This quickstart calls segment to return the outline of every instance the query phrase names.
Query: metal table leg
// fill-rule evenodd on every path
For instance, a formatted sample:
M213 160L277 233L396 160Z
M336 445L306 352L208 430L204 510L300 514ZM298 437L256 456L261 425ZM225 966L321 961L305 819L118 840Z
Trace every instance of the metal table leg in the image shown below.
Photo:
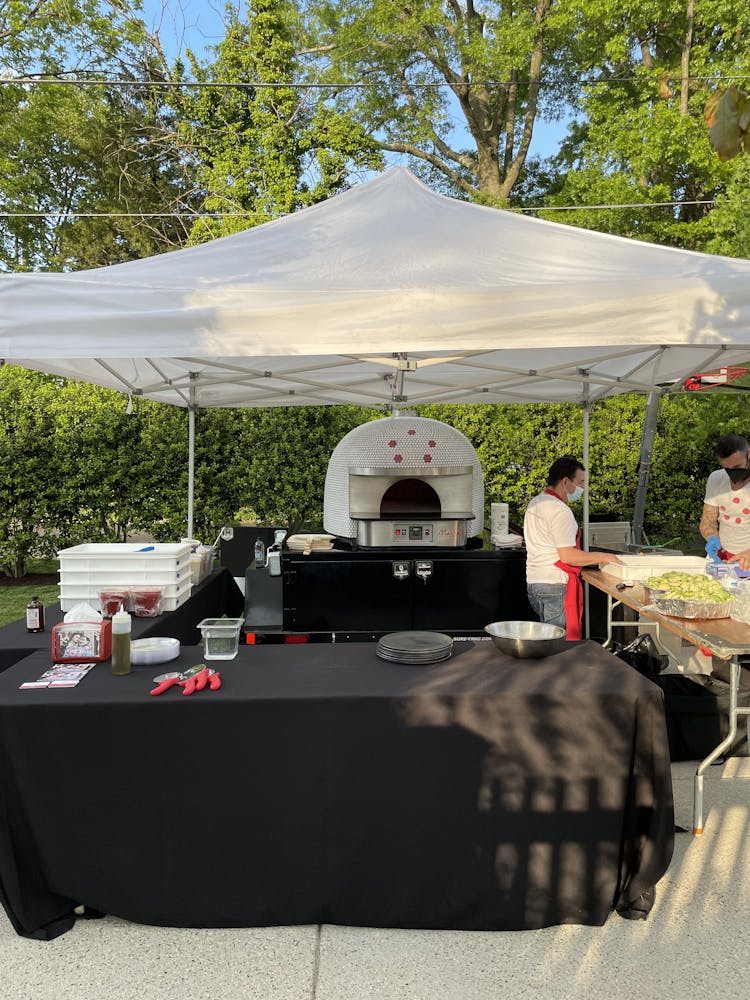
M703 776L708 767L726 751L732 746L737 732L737 716L750 714L750 708L737 708L740 671L739 658L735 654L730 661L730 678L729 731L726 737L698 766L694 780L693 833L699 836L703 831Z

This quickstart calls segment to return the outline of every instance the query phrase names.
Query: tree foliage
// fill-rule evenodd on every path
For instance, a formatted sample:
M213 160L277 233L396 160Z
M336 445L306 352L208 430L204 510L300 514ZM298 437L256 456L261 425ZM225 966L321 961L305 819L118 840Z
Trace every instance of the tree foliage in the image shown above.
M7 366L0 369L0 570L19 576L30 556L53 555L60 548L88 541L123 541L129 532L146 531L162 542L184 536L187 524L187 462L188 414L183 409L136 399L132 415L127 414L122 394ZM332 450L349 430L381 415L364 408L345 406L199 411L196 432L194 533L212 542L222 525L246 519L287 527L290 531L322 529L324 479ZM465 434L477 450L484 474L487 514L492 500L509 502L511 520L520 524L528 501L544 487L549 466L562 453L582 454L583 410L570 404L422 406L419 414L447 422ZM707 476L715 466L714 439L725 432L750 433L750 400L743 395L705 396L698 393L664 397L660 407L645 524L651 542L695 543ZM590 413L590 508L592 515L630 521L635 498L640 439L645 409L645 396L624 395L596 403Z
M21 576L29 556L51 556L60 548L89 541L124 541L129 532L146 531L162 542L184 536L187 525L188 460L188 413L179 408L135 398L132 415L127 413L122 393L7 366L0 367L0 571ZM242 513L265 523L285 525L291 530L321 528L323 483L330 453L346 432L376 414L356 407L295 407L277 410L203 410L196 417L194 533L211 542L222 524L234 523Z
M577 44L581 66L589 66L577 106L578 116L556 161L562 182L550 196L550 204L572 206L623 204L633 207L608 211L582 209L564 214L568 223L686 248L705 250L715 236L710 213L714 198L723 197L737 171L737 165L719 162L709 142L703 114L708 95L715 89L716 78L750 71L750 52L746 41L750 24L750 10L744 0L715 0L711 4L685 0L676 3L598 0L586 7L599 15L589 18L587 31ZM736 244L733 253L749 253L750 247Z
M138 83L164 79L164 59L157 42L149 37L134 5L124 2L49 0L0 0L0 72L39 83L7 83L0 88L0 200L5 214L0 220L0 269L68 269L98 266L153 254L185 242L187 230L183 222L169 214L174 208L191 209L181 194L193 186L184 180L185 159L177 146L163 143L163 135L173 128L172 113L162 90ZM109 74L125 85L111 88L72 85L66 81L96 81Z
M226 36L216 48L212 59L204 63L188 52L192 78L201 83L230 84L221 88L181 89L170 97L178 113L177 142L194 165L196 191L206 212L222 213L224 217L197 219L191 230L191 243L238 231L323 200L346 185L352 171L382 167L382 158L370 136L348 116L318 98L318 92L309 88L305 63L298 58L300 20L294 5L286 0L250 0L246 20L235 14L228 21ZM179 64L175 71L179 77L183 69Z
M486 2L480 6L470 2L433 0L412 6L398 0L313 0L305 5L311 37L310 48L326 67L325 79L356 86L342 88L338 104L352 110L385 151L407 154L415 167L428 181L490 204L501 204L508 198L523 169L537 118L542 111L549 115L559 112L572 84L568 43L578 20L577 5L570 0L524 0L518 3Z

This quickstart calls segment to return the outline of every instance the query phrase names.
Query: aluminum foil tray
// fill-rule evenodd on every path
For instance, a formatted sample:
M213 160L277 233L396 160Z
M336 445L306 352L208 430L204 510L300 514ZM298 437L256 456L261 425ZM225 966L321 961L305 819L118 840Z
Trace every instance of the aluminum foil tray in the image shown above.
M730 617L730 612L733 602L729 600L721 603L714 603L658 597L654 597L653 604L657 611L667 616L691 619L717 619Z

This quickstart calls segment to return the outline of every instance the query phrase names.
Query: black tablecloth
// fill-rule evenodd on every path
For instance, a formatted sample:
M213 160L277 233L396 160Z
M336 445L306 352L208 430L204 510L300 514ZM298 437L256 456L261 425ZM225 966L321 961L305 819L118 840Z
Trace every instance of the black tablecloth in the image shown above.
M132 618L132 635L134 639L149 636L164 636L179 639L182 644L195 645L201 640L201 633L194 625L204 617L219 617L225 614L231 617L242 617L244 613L244 598L235 580L225 567L212 572L204 581L194 587L187 602L176 609L153 618ZM26 631L24 618L0 628L0 672L17 662L36 649L50 650L52 627L63 620L65 614L58 603L45 607L45 631L41 633L30 633Z
M75 904L155 926L228 926L327 923L353 925L473 929L536 928L565 922L602 924L612 908L637 902L666 872L673 849L672 789L662 697L658 688L593 642L576 643L559 655L535 662L504 658L489 642L466 643L450 661L426 668L379 661L374 644L242 647L236 660L219 663L224 687L185 698L176 688L155 699L149 696L153 666L116 679L104 663L72 690L18 690L19 683L40 674L46 658L37 653L0 675L0 885L9 916L18 933L53 936ZM183 649L179 664L197 663L200 649Z

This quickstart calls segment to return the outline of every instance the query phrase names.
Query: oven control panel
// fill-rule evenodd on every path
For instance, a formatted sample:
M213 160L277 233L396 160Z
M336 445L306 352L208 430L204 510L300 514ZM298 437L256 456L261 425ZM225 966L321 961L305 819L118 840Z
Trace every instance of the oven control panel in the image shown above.
M434 531L434 525L422 523L414 524L401 523L393 525L393 542L397 544L404 541L414 543L414 542L431 543Z
M421 546L452 547L464 546L467 538L467 521L463 519L437 519L433 521L413 519L405 520L357 520L357 542L364 547L417 547Z

